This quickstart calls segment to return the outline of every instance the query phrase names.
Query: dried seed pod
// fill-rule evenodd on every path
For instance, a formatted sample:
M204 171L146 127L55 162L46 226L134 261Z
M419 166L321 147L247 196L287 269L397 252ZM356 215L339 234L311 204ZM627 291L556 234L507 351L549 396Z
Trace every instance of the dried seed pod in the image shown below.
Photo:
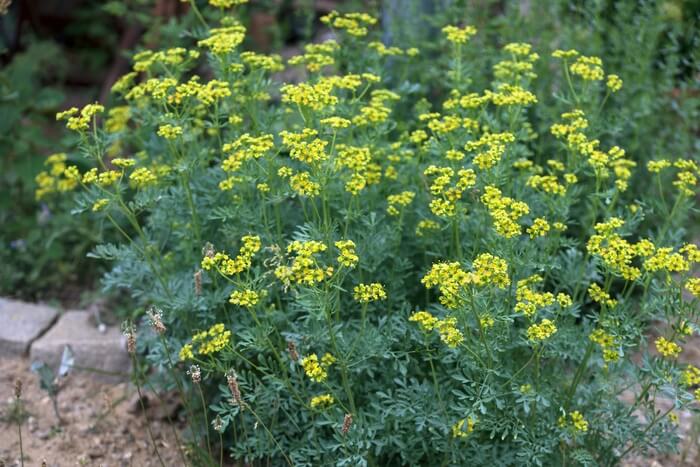
M194 281L194 285L195 295L199 297L202 293L202 271L201 269L196 272L195 272L193 276Z
M288 342L287 340L287 346L290 357L295 362L299 360L299 355L297 351L296 345L293 341L289 340Z
M353 418L351 414L345 414L341 431L342 434L345 435L348 433L353 421Z
M244 403L241 396L240 390L237 379L237 376L234 370L230 370L226 376L227 378L227 383L233 398L233 402L237 405L243 407Z

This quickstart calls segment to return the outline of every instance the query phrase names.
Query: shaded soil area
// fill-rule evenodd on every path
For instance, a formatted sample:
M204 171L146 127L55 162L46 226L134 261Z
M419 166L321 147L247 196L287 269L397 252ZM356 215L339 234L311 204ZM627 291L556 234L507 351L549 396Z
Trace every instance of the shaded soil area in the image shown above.
M14 467L20 465L20 452L17 419L21 422L25 466L40 466L44 460L48 467L81 466L132 466L137 467L160 466L147 430L147 425L134 387L128 383L108 384L97 382L87 374L71 374L61 381L61 389L58 396L58 411L62 421L58 422L50 396L40 388L38 376L30 370L30 362L26 359L13 359L0 357L0 466ZM182 466L175 429L167 420L163 407L151 405L146 411L154 439L166 466ZM21 410L16 405L14 394L15 382L18 378L23 383Z

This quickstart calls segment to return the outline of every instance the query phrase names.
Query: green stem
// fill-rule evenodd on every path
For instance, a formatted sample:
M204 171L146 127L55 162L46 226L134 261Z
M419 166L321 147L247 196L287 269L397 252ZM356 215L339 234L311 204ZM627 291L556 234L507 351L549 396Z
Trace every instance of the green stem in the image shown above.
M211 443L209 433L209 425L207 411L207 407L203 392L200 384L195 384L197 387L200 399L202 405L202 409L205 425L205 432L207 444L207 448L210 458L213 458L211 447Z
M145 419L147 431L152 444L161 466L165 467L165 464L160 454L151 429L150 422L148 418L142 394L140 381L140 376L137 374L134 380L140 405L144 419ZM132 363L134 366L134 371L137 371L137 361L135 355L132 355Z

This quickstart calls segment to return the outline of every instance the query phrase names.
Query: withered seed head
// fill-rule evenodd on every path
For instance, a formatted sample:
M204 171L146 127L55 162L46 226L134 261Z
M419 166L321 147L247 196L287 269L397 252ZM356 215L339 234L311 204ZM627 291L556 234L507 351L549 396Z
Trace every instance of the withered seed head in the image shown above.
M205 257L213 257L215 253L215 249L213 245L209 242L207 242L202 249L202 255Z
M243 403L237 379L237 376L234 370L230 370L226 375L229 388L233 398L233 401L236 405L243 406Z
M189 370L187 372L188 376L189 374L194 384L199 384L201 381L201 370L199 366L197 365L191 365Z
M22 380L18 379L15 382L14 394L16 399L20 399L21 398L23 385Z
M287 343L288 351L290 355L290 357L294 362L298 361L299 357L296 347L296 345L293 341L289 340Z
M195 272L193 277L194 279L194 285L195 295L199 297L202 293L202 271L201 269L196 272Z
M352 424L353 420L353 418L351 414L345 414L341 431L342 434L345 435L347 434Z
M152 326L155 331L160 335L165 334L166 328L162 320L162 310L154 306L152 306L148 309L147 313L149 317Z
M126 344L128 353L133 356L136 352L136 342L135 331L133 326L131 322L126 321L122 323L122 332L124 336L125 336L127 340Z

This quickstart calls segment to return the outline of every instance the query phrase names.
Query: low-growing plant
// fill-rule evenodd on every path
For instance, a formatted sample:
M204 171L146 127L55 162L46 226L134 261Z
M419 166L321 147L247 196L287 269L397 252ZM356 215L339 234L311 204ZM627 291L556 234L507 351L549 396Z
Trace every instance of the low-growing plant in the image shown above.
M444 25L439 56L433 57L449 90L438 99L412 75L422 71L411 64L423 51L387 46L375 39L377 19L364 13L330 14L321 20L336 33L336 40L309 45L286 65L306 68L308 80L280 85L276 73L286 67L280 57L241 50L246 28L234 19L236 0L211 0L220 23L181 48L136 53L133 69L112 88L123 104L108 110L98 103L58 114L80 138L80 154L94 166L86 170L65 164L40 175L42 194L48 196L60 187L80 190L77 209L115 226L124 241L97 246L92 255L115 263L103 280L107 290L127 289L148 314L136 331L127 326L132 352L144 352L155 382L181 392L203 464L218 462L216 439L235 461L298 465L612 465L632 452L675 449L674 411L695 406L700 369L677 363L687 337L695 333L700 282L689 273L700 257L697 245L684 242L685 226L695 195L699 166L688 154L633 158L626 154L615 116L624 106L624 78L584 51L535 49L527 43L507 43L489 68L472 67L481 51L472 47L475 26ZM557 93L543 97L531 91L539 62L549 63ZM672 409L658 412L655 397L672 399ZM206 63L211 80L195 74ZM627 391L635 394L631 404L619 397Z

